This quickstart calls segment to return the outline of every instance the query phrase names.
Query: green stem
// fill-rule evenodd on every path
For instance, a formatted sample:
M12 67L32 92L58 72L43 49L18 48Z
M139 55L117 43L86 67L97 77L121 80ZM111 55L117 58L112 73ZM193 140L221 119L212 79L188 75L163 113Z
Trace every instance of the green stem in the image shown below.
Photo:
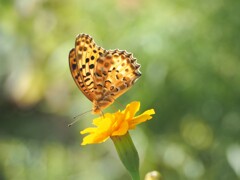
M132 180L140 180L139 169L139 158L138 153L128 132L125 135L121 136L112 136L111 138L113 141L116 149L118 153L119 157L123 164L130 174L132 178Z

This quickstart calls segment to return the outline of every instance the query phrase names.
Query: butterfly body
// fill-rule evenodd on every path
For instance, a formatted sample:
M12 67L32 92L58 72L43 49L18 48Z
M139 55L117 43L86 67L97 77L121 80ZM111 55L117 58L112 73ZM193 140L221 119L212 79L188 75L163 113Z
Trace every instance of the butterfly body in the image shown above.
M117 98L127 91L141 75L139 70L140 66L136 61L132 54L125 52L127 51L113 50L106 50L96 45L92 38L88 35L84 34L81 34L76 37L75 46L69 53L69 64L71 73L74 80L78 87L89 100L93 102L93 106L92 113L99 114L104 109L113 103L116 98Z

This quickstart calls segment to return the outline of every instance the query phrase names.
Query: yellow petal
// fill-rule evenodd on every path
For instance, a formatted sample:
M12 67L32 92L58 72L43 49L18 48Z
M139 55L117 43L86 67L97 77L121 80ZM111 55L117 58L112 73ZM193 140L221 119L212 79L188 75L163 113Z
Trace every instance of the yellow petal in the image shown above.
M136 125L151 119L153 117L150 115L154 114L155 114L155 113L154 109L151 109L146 111L140 115L136 117L135 117L129 121L129 129L134 129Z
M124 120L124 115L121 113L116 113L114 119L112 119L112 131L118 130L121 125L122 127L122 123L126 120Z
M136 101L133 101L135 102L130 102L132 103L128 104L126 108L123 112L125 115L125 119L129 119L133 118L137 111L138 113L140 106L140 102Z
M80 134L93 133L96 131L96 128L87 128L82 131L80 131Z
M121 124L120 128L114 131L111 136L120 136L126 134L128 130L128 123L129 122L125 121L122 123Z
M103 133L96 133L94 134L90 134L87 136L83 138L83 141L81 145L83 145L90 144L101 143L105 141L109 138L109 134L105 133L107 134Z
M108 130L112 127L112 123L111 119L107 118L104 118L100 124L99 123L97 132L101 132L110 131Z
M102 124L104 120L105 122L107 118L108 119L112 119L113 117L113 115L109 113L105 114L103 114L105 115L94 119L93 122L94 125L98 126Z
M82 141L81 145L92 144L94 141L94 135L92 134L93 135L89 135L83 138L83 143Z

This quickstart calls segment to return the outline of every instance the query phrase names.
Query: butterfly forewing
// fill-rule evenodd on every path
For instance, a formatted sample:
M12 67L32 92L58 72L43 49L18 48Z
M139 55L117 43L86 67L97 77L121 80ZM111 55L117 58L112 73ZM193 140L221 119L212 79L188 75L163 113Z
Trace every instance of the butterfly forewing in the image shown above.
M76 37L75 46L75 48L70 51L69 58L70 69L75 82L79 88L89 100L93 101L94 97L94 69L96 62L97 58L101 55L102 55L105 50L102 48L97 46L93 40L89 35L83 34L81 34ZM75 56L74 55L75 52ZM74 60L75 57L75 61Z
M70 51L69 56L69 65L72 76L79 89L80 89L85 96L89 98L87 94L85 89L86 89L84 84L82 80L82 78L79 72L79 69L76 57L75 48L74 48Z

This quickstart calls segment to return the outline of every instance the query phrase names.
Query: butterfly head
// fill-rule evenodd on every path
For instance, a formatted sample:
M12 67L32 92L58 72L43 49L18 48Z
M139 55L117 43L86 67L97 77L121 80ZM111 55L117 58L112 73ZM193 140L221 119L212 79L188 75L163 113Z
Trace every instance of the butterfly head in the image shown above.
M93 114L101 114L102 112L101 108L100 107L102 106L99 105L99 101L95 100L93 100L93 104L92 111Z
M92 110L92 113L95 114L101 114L102 112L99 106L94 106Z

